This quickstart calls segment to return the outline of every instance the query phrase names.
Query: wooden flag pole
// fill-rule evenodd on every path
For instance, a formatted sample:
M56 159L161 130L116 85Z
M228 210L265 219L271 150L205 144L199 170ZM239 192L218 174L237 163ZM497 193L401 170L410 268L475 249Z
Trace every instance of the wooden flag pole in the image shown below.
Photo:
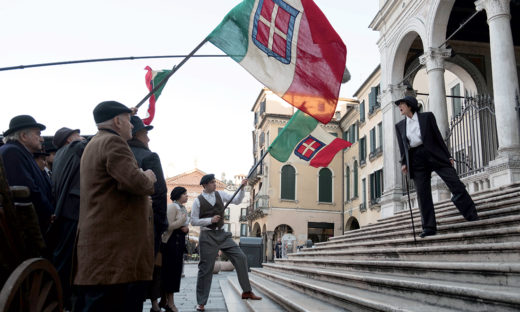
M170 73L161 80L135 107L138 109L143 103L147 101L152 94L153 94L163 86L164 86L170 77L189 59L208 41L208 40L207 36L203 41L196 46L178 65L174 65Z
M256 169L262 162L268 153L267 151L259 160L250 171L247 177L247 179L249 179ZM244 185L242 183L240 186L235 192L231 198L226 204L224 207L224 211L236 196L241 189L242 189Z

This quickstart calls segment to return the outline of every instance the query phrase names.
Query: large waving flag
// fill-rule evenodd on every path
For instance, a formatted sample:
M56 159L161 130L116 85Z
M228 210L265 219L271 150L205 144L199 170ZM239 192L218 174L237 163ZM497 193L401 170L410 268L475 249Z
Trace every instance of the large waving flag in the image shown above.
M334 157L339 151L352 145L350 142L333 136L322 128L320 123L308 115L298 110L268 148L268 152L276 159L281 162L302 162L314 167L327 167Z
M231 57L262 83L289 103L312 116L323 123L328 123L334 115L346 60L346 47L321 11L312 0L245 0L229 12L216 29L208 36L208 40Z
M147 88L151 92L153 88L165 78L168 76L171 70L154 71L148 66L144 69L148 71L145 76L145 80ZM163 89L166 84L163 84L160 88L149 97L149 106L147 112L147 117L143 119L143 124L150 125L154 117L155 113L155 106L157 100L161 94Z

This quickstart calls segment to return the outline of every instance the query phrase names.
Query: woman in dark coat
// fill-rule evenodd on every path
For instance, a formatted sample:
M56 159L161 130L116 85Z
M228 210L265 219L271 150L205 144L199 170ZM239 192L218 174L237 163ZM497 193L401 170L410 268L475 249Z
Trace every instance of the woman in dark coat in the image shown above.
M180 284L183 267L183 256L185 249L185 236L189 231L189 222L186 209L184 206L188 199L187 190L183 187L175 187L171 192L170 197L173 202L167 206L168 230L162 235L162 243L161 247L163 258L161 278L162 284L162 290L166 295L166 303L165 307L166 311L178 311L174 303L174 293L180 291Z

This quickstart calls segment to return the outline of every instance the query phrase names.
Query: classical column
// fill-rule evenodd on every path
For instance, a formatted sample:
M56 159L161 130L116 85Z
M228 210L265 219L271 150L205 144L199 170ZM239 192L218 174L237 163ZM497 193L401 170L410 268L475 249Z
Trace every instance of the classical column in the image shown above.
M266 232L267 238L267 242L265 247L266 251L266 258L267 262L272 262L273 260L273 240L274 232L272 231L268 231Z
M388 85L388 87L382 90L381 98L383 118L382 116L383 130L383 134L384 180L384 188L381 200L381 217L384 218L394 215L394 213L403 209L403 205L401 201L403 193L401 166L399 162L400 158L400 153L396 137L395 124L402 119L398 110L393 102L404 96L405 90L404 86L399 87L392 85Z
M430 110L435 115L439 129L443 137L445 137L448 129L448 120L446 95L444 75L445 71L444 66L444 58L451 56L451 49L431 48L423 54L419 59L421 64L426 65L426 69L428 77L429 91L429 97L428 101Z
M519 117L515 107L517 105L516 98L519 94L517 70L510 22L511 18L510 11L510 0L480 0L475 2L477 11L485 10L489 27L493 91L499 147L497 160L491 162L489 167L491 186L495 187L520 182L520 148Z

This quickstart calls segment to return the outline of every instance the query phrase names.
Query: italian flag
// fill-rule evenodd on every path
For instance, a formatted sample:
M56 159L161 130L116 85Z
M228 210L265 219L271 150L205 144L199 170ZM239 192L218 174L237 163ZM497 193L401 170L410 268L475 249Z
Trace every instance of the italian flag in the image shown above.
M335 112L342 78L345 69L346 55L346 47L325 16L312 0L245 0L229 12L218 26L207 38L213 44L231 57L248 71L258 80L289 103L325 124L331 120Z
M149 66L146 66L145 69L147 72L145 76L145 82L148 89L151 92L155 86L168 76L171 70L166 70L156 71L152 70ZM145 125L150 125L154 117L155 113L155 107L157 99L159 98L166 83L165 83L155 92L149 97L149 106L147 112L147 117L142 120Z
M334 157L339 151L352 145L350 142L336 137L323 129L320 123L310 116L298 110L268 148L268 152L276 159L281 162L303 162L315 167L327 167Z

